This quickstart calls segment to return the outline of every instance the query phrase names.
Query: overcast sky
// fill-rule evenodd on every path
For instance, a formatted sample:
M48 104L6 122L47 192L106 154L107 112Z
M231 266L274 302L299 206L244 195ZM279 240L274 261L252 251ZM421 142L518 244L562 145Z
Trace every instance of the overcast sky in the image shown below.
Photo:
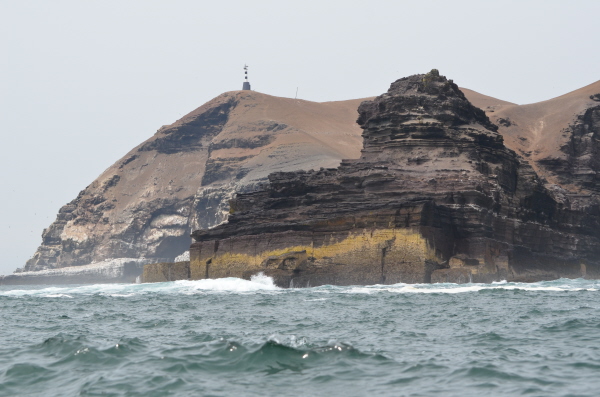
M479 1L326 1L191 1L106 1L20 1L0 0L0 126L2 135L0 217L0 274L7 274L24 265L41 242L41 231L53 221L59 208L92 182L101 172L165 124L169 124L219 94L241 88L244 62L249 65L252 89L276 96L293 97L298 87L298 98L316 101L344 100L382 94L395 79L435 68L458 84L491 96L521 104L546 100L600 80L600 34L598 28L600 1Z

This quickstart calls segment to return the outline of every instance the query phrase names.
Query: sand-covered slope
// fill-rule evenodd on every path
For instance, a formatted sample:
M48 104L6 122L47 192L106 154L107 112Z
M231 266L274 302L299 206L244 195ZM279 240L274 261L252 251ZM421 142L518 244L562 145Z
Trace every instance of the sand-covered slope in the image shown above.
M527 159L537 172L551 183L557 184L571 192L598 191L596 176L600 169L596 159L598 134L600 132L600 97L595 97L600 91L600 81L556 98L532 104L518 105L503 104L484 109L492 121L500 127L499 131L504 137L506 145Z
M475 106L485 111L492 114L496 111L513 106L516 106L516 104L485 95L475 91L462 87L460 89L464 94L467 99Z
M154 258L158 260L171 260L189 248L191 230L213 226L225 220L228 213L228 200L236 191L253 191L272 172L337 166L343 158L356 158L360 155L361 130L355 122L360 99L345 101L319 103L301 100L275 97L251 91L235 91L222 94L170 125L161 127L152 137L135 148L108 169L80 193L77 198L60 209L57 219L43 234L43 242L24 269L30 271L87 264L114 258Z

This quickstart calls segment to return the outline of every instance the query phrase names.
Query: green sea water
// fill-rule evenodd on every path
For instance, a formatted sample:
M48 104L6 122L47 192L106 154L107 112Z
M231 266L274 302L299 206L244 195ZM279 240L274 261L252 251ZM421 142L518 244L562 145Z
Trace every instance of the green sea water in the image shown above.
M600 392L600 282L589 280L560 280L530 284L510 283L457 285L453 284L331 287L327 286L302 289L278 289L268 277L257 277L252 280L228 279L159 283L74 286L0 287L0 396L382 396L598 396Z

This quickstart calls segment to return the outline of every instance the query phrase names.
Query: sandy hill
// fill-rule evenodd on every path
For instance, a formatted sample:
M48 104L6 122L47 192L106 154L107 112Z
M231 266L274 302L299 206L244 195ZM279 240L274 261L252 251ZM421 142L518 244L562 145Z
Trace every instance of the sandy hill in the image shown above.
M481 94L474 95L463 89L467 97L476 105L484 109L492 121L500 127L499 132L503 135L506 145L527 159L538 173L552 183L558 184L572 192L583 192L587 190L597 190L595 177L600 168L594 159L597 150L594 135L599 133L600 123L599 116L600 98L593 96L600 93L600 80L582 88L552 99L532 104L516 105L498 100L496 104L490 97L481 98Z
M481 108L488 113L492 113L500 110L507 107L515 106L516 104L485 95L475 91L462 87L460 89L471 103L477 107Z
M276 97L251 91L235 91L222 94L168 126L163 126L149 139L138 146L109 168L60 211L55 222L43 232L43 242L27 265L25 271L87 264L114 258L154 258L158 260L171 260L189 248L191 230L211 227L225 220L228 212L228 200L235 192L254 190L271 172L336 167L343 158L356 158L360 154L362 130L356 125L357 109L362 99L322 103Z

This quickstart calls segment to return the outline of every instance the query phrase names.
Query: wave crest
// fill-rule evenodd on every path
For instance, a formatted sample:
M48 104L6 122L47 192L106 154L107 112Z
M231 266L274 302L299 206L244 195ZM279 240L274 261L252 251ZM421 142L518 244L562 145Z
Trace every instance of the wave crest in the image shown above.
M47 298L71 298L75 295L101 295L125 298L147 293L180 294L219 293L225 292L230 293L242 293L281 290L274 283L273 279L260 273L248 280L237 278L206 279L192 281L184 280L171 282L136 284L103 284L64 286L56 286L40 288L36 286L25 289L16 289L0 290L0 296L17 297L33 296Z
M20 286L21 289L9 289L15 287L0 287L0 297L24 297L31 296L54 299L71 299L78 295L91 295L121 298L127 298L149 293L166 294L184 294L188 295L218 293L270 293L287 291L291 293L320 293L367 294L388 293L411 294L449 294L472 293L499 293L503 291L524 292L561 292L596 291L600 290L600 280L570 279L563 279L531 283L508 282L504 281L487 284L454 284L450 283L430 284L407 284L356 286L338 286L326 285L317 287L296 289L284 289L276 286L272 278L260 273L248 280L232 277L228 278L196 280L192 281L184 280L171 282L136 284L104 284L42 287L38 286Z

